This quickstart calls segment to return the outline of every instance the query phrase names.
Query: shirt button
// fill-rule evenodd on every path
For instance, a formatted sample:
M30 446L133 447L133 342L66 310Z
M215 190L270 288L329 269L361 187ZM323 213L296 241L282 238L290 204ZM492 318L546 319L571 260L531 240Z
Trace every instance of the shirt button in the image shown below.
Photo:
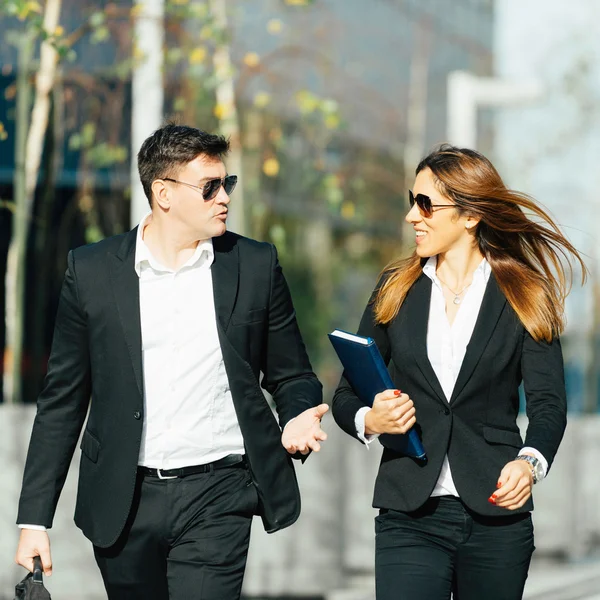
M139 411L135 411L133 414L134 418L137 420L139 420L141 417L141 412Z

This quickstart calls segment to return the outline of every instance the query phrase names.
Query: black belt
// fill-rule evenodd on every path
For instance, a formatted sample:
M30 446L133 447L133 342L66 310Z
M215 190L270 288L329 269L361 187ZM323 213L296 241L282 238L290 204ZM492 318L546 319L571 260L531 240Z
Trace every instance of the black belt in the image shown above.
M195 474L206 473L213 470L231 467L245 467L246 463L245 456L238 454L230 454L219 460L201 465L189 466L172 469L159 469L139 466L137 471L146 476L155 477L160 479L179 478Z

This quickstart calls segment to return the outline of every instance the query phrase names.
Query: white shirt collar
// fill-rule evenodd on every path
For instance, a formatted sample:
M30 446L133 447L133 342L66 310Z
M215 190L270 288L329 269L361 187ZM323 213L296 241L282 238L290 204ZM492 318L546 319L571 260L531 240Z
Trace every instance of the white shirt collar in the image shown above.
M473 283L481 279L486 285L491 275L491 267L488 261L484 257L483 259L476 269L473 275ZM440 284L439 280L436 274L437 262L437 255L429 258L423 269L423 273L431 279L435 283Z
M157 271L168 272L173 272L173 270L162 265L153 255L143 239L143 232L146 222L152 214L150 210L140 221L137 232L134 268L139 277L144 266L149 266ZM195 266L204 257L203 265L209 268L214 260L214 252L212 239L200 240L193 255L181 268Z

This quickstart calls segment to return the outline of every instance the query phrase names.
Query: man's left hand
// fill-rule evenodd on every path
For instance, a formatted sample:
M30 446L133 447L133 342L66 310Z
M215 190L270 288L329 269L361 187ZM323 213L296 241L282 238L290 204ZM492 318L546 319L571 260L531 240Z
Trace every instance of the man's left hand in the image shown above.
M281 441L285 449L291 454L299 452L304 455L308 454L310 450L318 452L321 446L319 442L327 439L327 435L320 427L322 417L329 409L328 404L322 404L314 408L311 408L306 410L286 424L283 430Z

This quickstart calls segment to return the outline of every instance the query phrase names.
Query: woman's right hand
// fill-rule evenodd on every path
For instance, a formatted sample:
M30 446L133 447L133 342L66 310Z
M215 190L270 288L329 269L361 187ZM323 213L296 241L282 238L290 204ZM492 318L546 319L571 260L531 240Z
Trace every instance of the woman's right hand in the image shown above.
M365 414L365 433L369 435L386 433L391 434L403 434L409 431L413 427L416 422L414 403L407 394L403 394L398 390L389 389L376 395L373 402L372 408Z

